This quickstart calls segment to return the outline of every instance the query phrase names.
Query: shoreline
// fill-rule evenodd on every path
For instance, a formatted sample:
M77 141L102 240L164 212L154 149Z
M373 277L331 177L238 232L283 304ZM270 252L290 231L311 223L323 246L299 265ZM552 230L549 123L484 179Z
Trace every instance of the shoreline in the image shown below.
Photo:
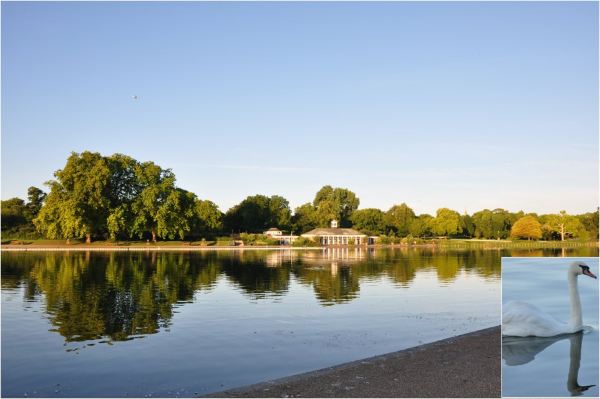
M598 247L599 243L595 242L577 243L572 242L566 243L547 245L542 244L538 245L511 245L511 242L503 241L474 241L469 242L441 243L405 244L381 244L352 246L346 245L316 246L304 247L286 246L282 245L246 246L239 245L235 246L225 246L213 245L207 246L184 244L164 245L148 244L150 245L138 244L131 245L77 244L4 244L0 245L0 251L28 252L43 251L157 251L233 251L256 250L276 250L280 251L295 250L351 249L383 249L387 248L396 249L426 248L439 249L540 249Z
M499 325L481 330L390 353L304 373L250 385L207 394L200 397L383 397L501 397L501 330Z

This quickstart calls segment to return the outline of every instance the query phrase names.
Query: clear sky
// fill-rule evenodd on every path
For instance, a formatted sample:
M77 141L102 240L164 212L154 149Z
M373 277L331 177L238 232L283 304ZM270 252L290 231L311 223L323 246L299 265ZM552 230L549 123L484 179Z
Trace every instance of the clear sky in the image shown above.
M2 3L2 198L25 197L28 185L40 186L62 167L71 151L93 150L107 155L118 152L174 169L180 186L216 203L224 210L251 194L284 195L293 207L312 200L316 191L325 184L350 188L361 198L361 207L386 208L405 201L419 213L446 207L471 213L484 208L552 212L588 212L598 205L598 3L138 3Z

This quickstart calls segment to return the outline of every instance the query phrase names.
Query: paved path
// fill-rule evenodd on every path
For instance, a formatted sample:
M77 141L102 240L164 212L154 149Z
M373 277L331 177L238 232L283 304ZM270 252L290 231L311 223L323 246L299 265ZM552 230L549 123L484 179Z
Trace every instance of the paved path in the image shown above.
M500 397L501 355L501 330L498 326L408 349L315 371L244 387L206 395L208 397L403 397Z

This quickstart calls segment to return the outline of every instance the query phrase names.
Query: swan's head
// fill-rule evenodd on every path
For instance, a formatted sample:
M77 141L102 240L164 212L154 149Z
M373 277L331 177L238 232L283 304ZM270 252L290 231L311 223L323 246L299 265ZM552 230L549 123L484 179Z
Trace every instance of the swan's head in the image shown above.
M590 270L590 268L586 263L578 261L574 262L572 262L569 269L569 273L576 275L576 276L581 275L585 275L591 277L595 279L597 278Z

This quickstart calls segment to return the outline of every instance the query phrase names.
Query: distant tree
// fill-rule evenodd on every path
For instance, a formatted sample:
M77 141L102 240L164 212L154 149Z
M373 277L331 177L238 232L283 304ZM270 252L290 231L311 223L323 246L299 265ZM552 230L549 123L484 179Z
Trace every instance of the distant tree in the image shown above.
M504 209L499 208L492 210L492 237L488 237L491 238L502 239L507 238L510 234L512 223L512 214Z
M339 222L341 227L349 227L351 224L350 218L352 214L358 207L360 202L356 194L349 190L344 188L337 188L327 185L320 189L315 196L313 204L316 208L317 221L319 226L328 226L331 220L335 219Z
M473 218L470 216L465 212L464 214L460 216L460 220L462 232L462 236L470 238L473 237L475 232L475 225L473 221Z
M544 215L543 220L547 229L558 234L563 242L567 236L574 237L578 237L585 228L577 217L568 214L563 210L558 214Z
M37 216L43 205L43 203L47 195L46 193L37 187L32 186L28 188L28 201L26 205L27 211L26 213L27 221L30 222Z
M373 208L367 208L365 209L361 209L354 211L350 219L354 228L368 235L382 235L385 231L384 213L381 210Z
M269 214L270 219L268 223L269 226L275 226L281 229L288 230L291 226L291 211L288 200L281 196L274 195L270 197L268 202Z
M313 204L309 203L305 203L295 209L294 214L292 218L292 228L295 233L301 234L306 232L315 228L319 225L317 218L317 212L316 208Z
M528 215L529 216L524 216L517 220L512 227L511 232L511 238L526 239L530 240L532 239L537 240L541 238L542 234L541 225L535 217Z
M591 238L599 239L599 213L597 209L595 212L591 212L583 214L577 216L581 223L589 234Z
M475 228L474 236L477 238L487 238L485 239L493 238L494 234L493 213L490 209L484 209L473 214L472 218Z
M436 213L436 217L432 221L432 229L433 233L439 236L455 236L463 231L462 230L460 216L458 212L451 210L447 208L439 208Z
M431 228L432 226L433 216L426 214L422 214L412 220L409 230L410 235L414 237L429 237L433 235Z
M225 222L226 228L238 232L259 233L271 227L283 228L284 229L289 227L291 220L291 212L288 201L282 197L276 195L269 197L262 195L254 195L246 198L239 204L228 210L225 216Z
M191 227L192 234L198 237L202 236L203 237L213 235L222 230L223 226L223 215L216 204L208 200L203 200L195 199L195 214L192 220L192 229Z
M3 232L7 230L26 223L27 221L27 209L25 205L24 200L19 198L9 198L11 199L1 201L1 228Z
M385 214L385 221L387 230L391 230L399 236L404 237L410 234L410 228L411 224L416 217L415 213L409 206L404 203L392 206Z

